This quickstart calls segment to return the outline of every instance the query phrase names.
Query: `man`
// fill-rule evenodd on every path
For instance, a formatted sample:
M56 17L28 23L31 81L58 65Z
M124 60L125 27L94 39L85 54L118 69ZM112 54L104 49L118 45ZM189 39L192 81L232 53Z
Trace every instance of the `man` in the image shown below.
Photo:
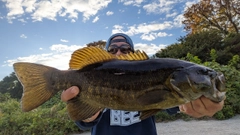
M132 112L128 111L116 110L104 109L106 110L101 110L93 116L85 120L81 121L76 121L76 124L82 129L91 129L92 135L157 135L154 116L153 116L141 121L139 118L139 112ZM215 103L205 97L201 97L196 100L178 107L172 108L165 110L170 114L174 114L180 111L189 115L197 118L205 116L212 116L218 111L222 109L224 101L219 103ZM111 36L108 40L106 44L106 50L110 53L117 55L126 54L130 52L130 51L134 52L134 46L132 41L129 36L122 33L118 33ZM77 86L73 86L62 93L62 97L61 97L63 101L67 101L75 97L80 91Z

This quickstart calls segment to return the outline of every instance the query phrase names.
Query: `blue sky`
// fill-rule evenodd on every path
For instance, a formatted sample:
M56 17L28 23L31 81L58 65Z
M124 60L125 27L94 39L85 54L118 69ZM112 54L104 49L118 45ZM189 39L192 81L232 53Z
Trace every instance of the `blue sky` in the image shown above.
M177 39L181 36L185 36L186 34L181 23L185 9L200 0L114 0L29 0L0 0L0 45L1 49L0 58L0 81L6 76L13 72L12 64L19 61L39 63L43 64L61 69L68 69L68 63L72 52L77 49L86 46L88 43L100 40L107 40L113 33L122 32L128 34L132 39L135 45L135 49L143 50L150 55L154 54L160 49L177 42Z

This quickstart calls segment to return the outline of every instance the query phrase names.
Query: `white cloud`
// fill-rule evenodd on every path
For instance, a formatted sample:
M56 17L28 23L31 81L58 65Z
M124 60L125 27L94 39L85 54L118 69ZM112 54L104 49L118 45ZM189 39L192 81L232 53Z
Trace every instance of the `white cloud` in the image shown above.
M185 8L184 11L193 4L194 4L200 1L201 0L160 0L144 5L143 8L148 14L164 14L165 12L167 18L168 17L174 17L178 14L182 14L181 13L177 13L174 9L178 9L182 4L185 4Z
M159 0L159 1L148 4L143 6L143 10L144 8L147 12L148 13L153 13L157 14L168 13L172 10L174 5L179 2L177 1L179 0Z
M24 12L22 5L22 1L20 0L13 0L15 1L11 0L3 0L3 2L6 2L6 6L9 10L9 13L8 11L7 16L12 17L10 16L15 16L22 15Z
M113 28L112 33L124 33L124 31L122 29L125 27L118 25L114 25Z
M129 5L138 6L139 7L144 0L118 0L118 2L123 3L125 5Z
M157 37L172 36L171 34L168 34L164 32L160 32L163 30L170 29L174 27L175 27L173 22L167 21L166 21L162 23L155 23L147 24L145 23L137 25L129 26L126 31L124 31L124 27L119 25L115 25L113 28L112 33L116 33L120 32L125 33L131 36L134 35L138 34L142 34L141 38L144 40L152 41L153 40L157 38Z
M77 21L75 19L71 19L71 22L74 23Z
M152 34L142 34L141 39L151 41L157 38Z
M61 42L65 42L65 43L70 41L64 39L60 39Z
M182 22L184 18L182 13L179 13L178 8L182 9L184 6L181 5L190 5L195 3L199 1L200 0L195 0L191 2L187 2L183 0L159 0L147 4L143 6L143 9L146 10L147 14L152 14L150 13L157 14L164 14L165 16L163 20L164 22L159 23L156 21L149 23L147 23L135 24L131 26L125 25L115 25L113 28L112 33L115 33L120 32L125 33L131 36L138 34L141 34L141 39L144 40L151 41L159 37L173 36L171 34L164 32L170 29L182 27ZM125 3L132 2L133 1L121 0L119 1ZM166 21L166 20L170 20L171 21Z
M5 61L5 62L8 66L12 66L14 64L12 63L21 62L26 62L37 63L46 65L54 67L60 69L64 70L68 69L69 65L68 64L71 57L72 52L80 48L84 47L86 46L78 45L73 45L69 46L60 44L57 45L52 45L50 48L50 49L52 52L53 53L42 54L32 55L24 57L18 57L18 58ZM40 48L39 48L40 50L42 49Z
M27 36L23 34L21 34L20 37L23 38L27 38Z
M17 20L24 23L28 23L23 19L19 19Z
M25 10L27 13L31 13L32 12L36 9L35 4L37 0L23 0L22 5L25 9Z
M32 55L25 57L20 57L16 59L8 60L7 62L10 67L11 65L12 67L13 63L20 62L27 62L43 64L45 65L54 67L60 69L68 69L68 63L71 56L71 53L67 52L69 53L54 54L52 53L46 54Z
M170 14L166 14L167 19L168 18L170 17L174 17L179 14L176 12L174 12Z
M68 51L72 52L84 46L75 45L67 46L68 45L59 44L55 44L51 46L50 49L51 51L58 52L68 52Z
M109 16L114 14L115 13L111 11L107 11L106 15Z
M35 3L35 7L36 9L32 15L31 15L33 20L36 21L42 21L43 18L45 18L56 21L57 20L56 18L57 14L62 8L61 4L56 1L39 1L39 3Z
M139 8L138 13L139 14L141 14L141 10Z
M141 39L144 40L151 41L159 37L163 37L172 36L172 34L168 34L164 32L162 32L156 33L152 32L148 34L142 34Z
M119 8L119 12L124 13L125 11L126 10L120 9Z
M99 19L99 17L97 15L92 22L94 23L98 21Z
M144 52L146 52L149 56L153 55L158 51L161 49L165 48L167 46L162 44L161 45L151 44L150 45L148 44L137 43L134 45L134 49L137 50L144 50Z
M0 11L0 19L4 19L5 18Z
M76 0L46 0L42 1L32 0L15 0L17 1L9 0L4 0L2 1L6 3L6 6L9 12L7 13L7 17L10 23L15 19L20 18L20 19L27 14L30 14L32 20L35 21L42 21L43 19L47 19L56 21L58 16L71 18L72 19L78 19L78 13L82 13L83 17L83 21L87 21L92 16L96 15L98 11L103 9L107 7L107 5L113 0L90 0L86 1L80 0L82 1Z
M188 7L190 7L194 4L198 3L200 0L191 0L193 1L189 1L185 3L185 7L184 11L186 11Z
M175 17L174 22L174 26L178 27L182 27L183 26L182 22L184 19L183 15L181 14L182 15L177 15L179 16Z

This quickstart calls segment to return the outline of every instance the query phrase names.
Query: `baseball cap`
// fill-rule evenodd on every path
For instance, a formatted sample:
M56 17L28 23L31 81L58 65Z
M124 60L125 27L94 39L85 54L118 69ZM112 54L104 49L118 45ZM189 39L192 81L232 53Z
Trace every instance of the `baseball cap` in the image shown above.
M115 37L120 36L124 37L126 41L125 42L129 44L132 50L134 51L134 46L132 41L130 37L127 35L123 33L118 33L114 34L110 37L106 43L105 49L107 50L109 47L111 43L111 40Z

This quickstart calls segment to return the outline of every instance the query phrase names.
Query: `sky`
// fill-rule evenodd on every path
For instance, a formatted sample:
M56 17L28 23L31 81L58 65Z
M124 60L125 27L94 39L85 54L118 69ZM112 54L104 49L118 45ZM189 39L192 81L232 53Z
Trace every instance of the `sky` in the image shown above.
M63 70L68 69L68 65L72 52L80 48L84 47L89 43L101 40L106 41L112 34L120 32L127 34L131 37L135 46L135 49L144 50L148 55L152 55L161 49L167 46L178 42L177 39L187 34L182 23L184 11L193 4L199 2L199 0L0 0L0 80L9 75L13 72L13 63L20 62L29 62L42 64L54 67Z

